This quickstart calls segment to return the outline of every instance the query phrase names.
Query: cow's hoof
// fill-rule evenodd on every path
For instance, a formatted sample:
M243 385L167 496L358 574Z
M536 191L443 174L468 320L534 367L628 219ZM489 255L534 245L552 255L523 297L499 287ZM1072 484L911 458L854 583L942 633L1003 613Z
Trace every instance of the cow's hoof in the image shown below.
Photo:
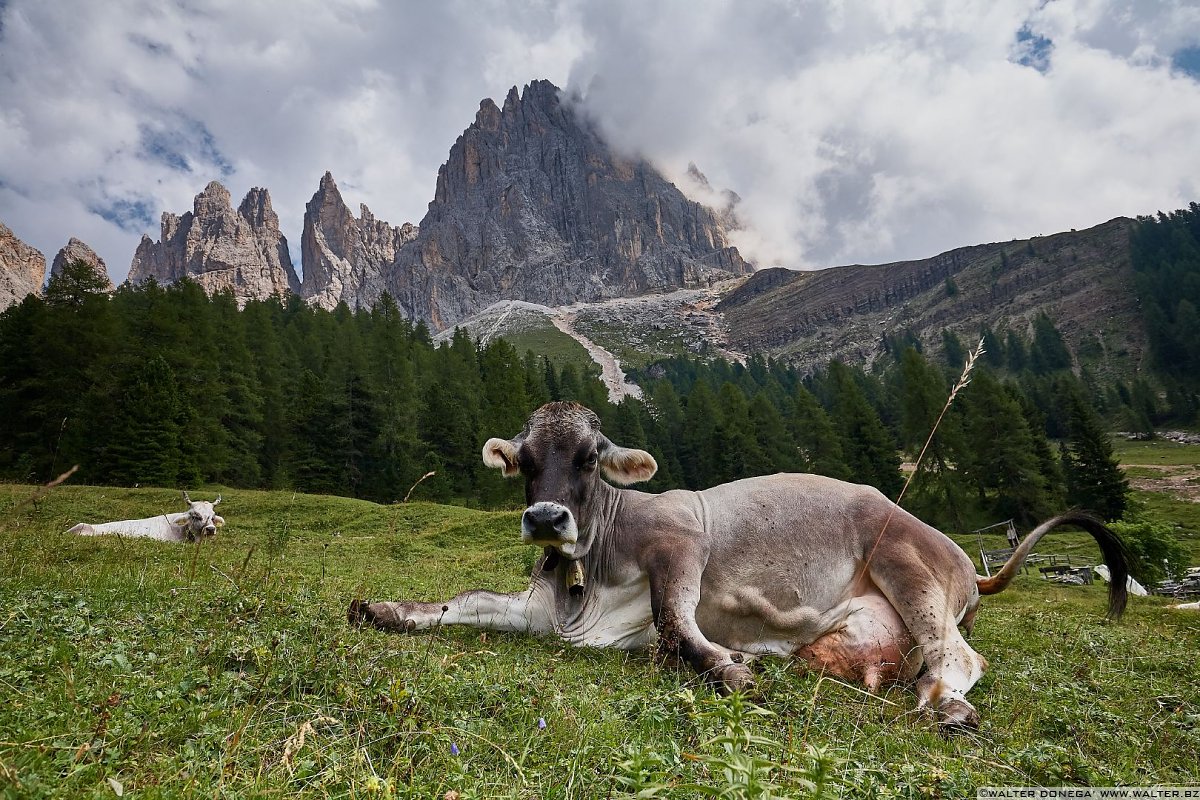
M732 663L714 668L711 673L711 681L719 694L726 695L738 692L747 692L752 690L754 686L754 679L753 674L749 667L742 663Z
M369 606L369 602L361 599L353 599L348 608L347 616L348 622L351 627L361 628L365 624L370 624L374 622L374 616L370 611Z
M980 719L977 710L968 703L957 699L950 699L940 705L937 713L939 732L944 736L948 736L975 731L979 727Z

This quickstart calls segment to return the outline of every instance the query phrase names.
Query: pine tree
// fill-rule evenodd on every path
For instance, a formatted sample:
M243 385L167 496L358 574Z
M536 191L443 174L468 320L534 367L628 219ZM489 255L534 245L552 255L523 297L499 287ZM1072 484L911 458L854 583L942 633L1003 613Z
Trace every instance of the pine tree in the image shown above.
M984 326L981 332L981 338L984 347L983 362L995 371L1004 368L1007 361L1004 340L994 332L990 326Z
M900 462L895 445L875 410L871 406L848 368L835 360L829 366L829 377L834 391L833 414L834 423L841 436L842 448L853 481L873 485L893 500L898 496L903 484L899 471Z
M969 493L965 478L956 466L966 458L959 414L942 415L948 390L940 373L915 350L910 348L904 352L899 369L902 414L901 445L916 465L905 503L910 510L929 522L961 530L966 528L969 500ZM928 445L923 458L918 459L928 440Z
M961 394L967 457L961 465L981 504L999 519L1014 518L1024 524L1040 521L1053 511L1045 479L1040 470L1030 429L1020 408L988 370L977 367L970 384Z
M722 482L766 474L772 471L769 463L759 447L749 415L749 405L742 390L733 382L725 382L718 393L718 403L721 409L721 422L717 430L717 446L718 481Z
M531 409L526 393L526 374L523 362L515 349L505 340L498 338L479 348L480 371L482 378L482 396L480 400L479 428L481 440L494 436L508 438L520 431ZM479 473L479 499L489 505L515 505L520 498L522 488L519 482L507 480L493 469ZM484 441L479 441L477 449L482 447Z
M717 428L721 420L715 397L706 381L701 380L694 385L687 399L680 453L684 481L687 487L695 490L707 488L720 482L720 475Z
M131 373L121 403L113 409L109 420L113 433L108 451L108 479L123 485L144 485L174 487L179 474L180 459L178 418L180 407L176 386L177 378L163 357L157 356L146 361L141 368Z
M1072 365L1072 358L1060 333L1048 316L1041 312L1034 320L1034 337L1030 352L1030 365L1035 373L1045 374L1059 370L1070 369Z
M756 443L764 459L764 472L795 472L801 469L799 451L782 415L768 396L768 389L763 388L753 397L749 409L749 420L752 426Z
M957 374L963 369L967 356L967 350L958 336L953 332L947 329L942 330L943 359L946 367L952 373Z
M653 452L659 463L659 471L647 486L649 491L663 491L685 485L685 472L681 464L682 441L685 424L683 408L678 395L670 382L666 380L660 380L654 384L650 395L648 423L643 425L650 441L656 443Z
M1029 363L1028 349L1024 341L1017 332L1010 330L1006 336L1004 349L1006 358L1006 363L1009 370L1014 373L1020 373L1028 367Z
M1070 397L1070 434L1064 460L1067 488L1067 499L1072 504L1095 511L1110 521L1121 519L1128 502L1129 485L1113 453L1111 441L1100 425L1095 413L1080 395Z
M796 444L800 461L798 469L839 479L850 479L851 471L845 459L840 438L831 419L814 395L802 385L797 385L793 395L791 413L788 421L793 440Z

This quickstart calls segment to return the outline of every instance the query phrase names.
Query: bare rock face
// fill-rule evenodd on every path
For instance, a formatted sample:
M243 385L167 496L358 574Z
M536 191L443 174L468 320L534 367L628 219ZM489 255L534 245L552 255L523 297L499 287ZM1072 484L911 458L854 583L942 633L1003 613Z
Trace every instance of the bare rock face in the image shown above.
M67 265L77 262L83 262L90 268L95 275L105 283L105 291L111 291L114 287L108 274L105 262L85 243L76 238L72 237L66 246L59 250L52 263L50 275L51 280L62 272Z
M331 174L326 171L316 192L306 207L302 243L303 282L301 287L302 295L316 305L329 309L344 301L350 308L369 307L379 299L386 287L384 270L392 264L403 246L417 237L417 228L409 223L396 227L374 217L365 205L360 205L360 217L356 219L344 201Z
M435 195L415 241L403 248L389 271L388 290L412 316L427 319L440 330L504 298L553 305L712 284L716 280L752 271L729 241L717 213L688 199L645 160L625 160L609 148L586 118L547 81L534 81L519 94L514 86L500 109L490 98L482 102L475 121L459 138L439 172Z
M40 294L46 268L45 257L40 251L24 243L4 224L0 222L0 310L20 302L29 294Z
M240 306L249 300L288 292L299 293L300 285L290 259L286 239L281 232L266 189L252 188L236 211L232 207L230 194L219 182L213 181L195 198L193 211L179 216L165 211L162 217L160 241L156 242L144 235L135 253L129 273L130 282L139 283L152 277L161 283L170 283L185 277L193 279L210 294L231 288Z

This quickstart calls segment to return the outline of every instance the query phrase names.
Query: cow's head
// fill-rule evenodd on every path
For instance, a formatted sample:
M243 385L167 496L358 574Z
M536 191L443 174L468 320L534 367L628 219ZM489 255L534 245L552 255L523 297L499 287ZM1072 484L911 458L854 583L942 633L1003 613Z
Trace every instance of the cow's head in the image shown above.
M215 514L214 507L220 503L222 499L220 494L213 502L203 501L192 502L186 490L183 494L183 499L188 503L189 507L186 513L173 515L171 519L172 524L180 528L189 540L194 540L200 537L215 535L217 527L223 526L225 522L222 517Z
M616 446L600 432L600 421L594 412L574 402L554 402L542 406L530 416L523 431L511 440L492 438L483 447L483 460L486 465L500 469L506 477L525 476L527 508L522 517L522 539L526 542L554 548L569 558L581 558L593 544L583 514L601 483L600 473L615 483L623 485L650 479L657 470L656 462L648 452Z

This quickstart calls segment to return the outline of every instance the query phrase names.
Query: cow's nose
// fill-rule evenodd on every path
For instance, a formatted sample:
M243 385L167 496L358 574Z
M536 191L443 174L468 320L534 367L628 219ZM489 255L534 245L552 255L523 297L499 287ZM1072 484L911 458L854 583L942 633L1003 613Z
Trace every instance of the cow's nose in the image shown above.
M522 528L535 539L558 539L564 537L571 528L571 512L563 506L556 503L540 502L527 508L522 517Z
M216 531L216 527L212 525L206 526L204 530L207 535L215 535Z

